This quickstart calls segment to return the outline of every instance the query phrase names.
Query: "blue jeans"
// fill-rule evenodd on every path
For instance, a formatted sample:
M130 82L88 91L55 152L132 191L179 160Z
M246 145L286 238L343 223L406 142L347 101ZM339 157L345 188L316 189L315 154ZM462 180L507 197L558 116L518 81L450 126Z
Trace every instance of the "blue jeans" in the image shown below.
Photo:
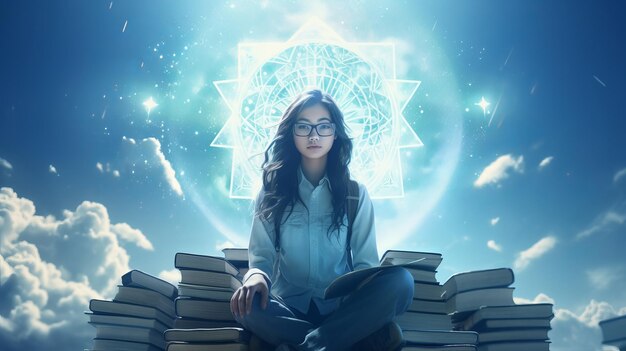
M362 287L344 298L337 309L328 315L319 315L316 308L309 308L309 313L305 315L295 309L289 307L278 297L271 296L267 307L264 311L260 306L260 294L255 295L251 314L236 318L244 327L274 346L285 342L294 345L300 350L332 351L341 350L347 350L355 343L376 331L407 310L413 300L414 286L413 278L407 270L401 267L393 267L376 276Z

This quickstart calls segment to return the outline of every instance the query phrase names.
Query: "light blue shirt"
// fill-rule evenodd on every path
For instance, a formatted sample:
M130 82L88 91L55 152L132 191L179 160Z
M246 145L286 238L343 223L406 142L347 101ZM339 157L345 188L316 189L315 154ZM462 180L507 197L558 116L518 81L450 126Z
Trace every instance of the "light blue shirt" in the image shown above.
M342 226L338 237L336 229L328 234L327 230L332 221L332 203L330 182L326 175L315 188L306 178L299 166L298 170L299 194L309 211L298 201L292 213L280 228L280 252L276 253L274 223L263 221L255 214L252 226L249 247L249 270L244 277L244 283L252 274L262 274L268 281L272 294L279 296L290 306L306 314L311 300L315 302L321 314L328 314L338 307L338 299L323 300L324 290L335 278L349 271L346 250L347 226ZM379 265L375 231L373 206L366 188L359 183L359 202L352 229L351 244L354 270L356 270ZM260 190L255 205L256 211L264 195L264 191ZM283 221L290 211L287 207L283 216ZM345 214L344 223L349 223Z

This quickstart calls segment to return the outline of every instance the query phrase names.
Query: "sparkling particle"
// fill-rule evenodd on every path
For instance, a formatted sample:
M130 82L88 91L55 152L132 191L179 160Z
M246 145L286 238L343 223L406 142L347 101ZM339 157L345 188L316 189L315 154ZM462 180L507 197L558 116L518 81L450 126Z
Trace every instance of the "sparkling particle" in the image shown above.
M125 32L128 22L128 20L126 20L123 27L122 32L123 33Z

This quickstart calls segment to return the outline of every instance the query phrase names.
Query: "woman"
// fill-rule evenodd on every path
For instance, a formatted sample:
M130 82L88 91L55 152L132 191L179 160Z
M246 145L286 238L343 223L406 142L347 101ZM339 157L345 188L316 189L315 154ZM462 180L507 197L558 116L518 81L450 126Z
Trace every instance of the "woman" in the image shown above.
M351 157L352 143L347 134L342 113L332 98L319 90L309 90L299 95L284 112L275 137L266 151L263 167L263 188L257 196L249 246L249 272L245 275L243 286L236 291L231 300L231 310L237 321L267 343L279 346L277 350L345 350L350 349L383 351L400 349L402 341L401 329L391 320L406 311L413 298L413 279L406 269L399 267L388 270L345 298L324 300L324 289L337 277L349 271L349 258L355 270L378 265L373 207L366 188L359 183L358 205L352 226L351 241L347 243L347 225L346 206L350 177L348 167Z

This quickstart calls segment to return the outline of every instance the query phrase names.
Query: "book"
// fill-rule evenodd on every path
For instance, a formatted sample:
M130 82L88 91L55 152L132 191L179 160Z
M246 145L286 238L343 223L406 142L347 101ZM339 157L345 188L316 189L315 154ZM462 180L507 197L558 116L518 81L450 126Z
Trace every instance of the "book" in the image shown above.
M442 260L442 255L438 253L419 252L396 250L387 250L382 256L380 261L381 265L411 265L414 261L413 267L414 267L435 272ZM419 260L419 262L415 261Z
M169 315L172 319L175 317L174 304L172 300L155 291L142 288L138 288L127 286L118 286L118 291L113 300L114 301L154 307Z
M473 271L454 274L443 284L444 293L442 298L447 299L459 292L470 291L470 290L501 287L506 287L510 285L514 282L514 276L513 271L509 268L499 268L495 269L492 269Z
M105 339L135 342L150 344L162 349L166 347L163 334L153 329L145 328L112 325L98 325L96 329L96 339Z
M550 328L551 326L550 321L553 316L546 318L524 318L502 319L482 319L476 324L467 326L462 330L473 330L478 332L482 332L496 329L525 328Z
M616 317L600 321L599 325L602 331L603 341L609 341L621 339L626 339L626 315Z
M604 341L603 340L603 344L610 345L616 347L621 350L625 350L626 348L626 338L622 338L620 339Z
M413 277L415 282L430 283L438 283L436 276L437 271L425 270L418 267L406 266L405 267Z
M400 326L403 331L408 330L452 330L452 324L450 316L443 314L435 314L416 312L406 312L395 317L395 322Z
M506 306L486 306L479 309L474 312L463 321L459 326L464 330L468 330L479 323L484 320L505 319L514 319L521 320L533 318L534 319L545 319L550 320L553 316L553 305L549 303L540 303L536 304L522 304Z
M204 285L206 286L228 288L235 290L242 286L242 282L232 275L227 273L210 271L198 270L180 269L181 275L181 283L186 284Z
M192 318L183 317L179 317L174 320L173 324L173 328L178 329L185 329L208 328L233 327L243 327L235 321L221 321L211 320Z
M433 301L443 301L441 295L443 292L443 287L440 285L430 284L415 282L414 285L414 299L419 299Z
M134 327L151 328L156 330L161 333L164 333L169 327L155 319L134 317L121 315L110 315L102 314L86 313L89 317L89 323L94 326L103 325L101 324L118 325L123 326Z
M143 288L156 291L171 300L177 297L178 293L176 287L168 282L150 275L138 270L132 270L121 276L122 284L124 286Z
M239 274L239 270L224 258L220 257L177 252L175 255L175 267L179 269L206 270L211 271L224 272L236 276Z
M458 331L436 330L403 330L403 336L404 340L409 343L436 345L459 344L476 344L478 340L478 335L476 332L468 331Z
M503 342L495 343L479 344L477 350L480 351L540 351L549 351L549 347L550 343L543 341L515 341L513 342Z
M409 307L408 311L424 312L433 313L443 314L447 314L447 306L444 300L438 301L433 301L418 299L413 299L413 301Z
M197 343L218 342L247 343L250 338L250 332L242 328L234 327L222 327L220 328L208 328L186 329L170 329L165 332L164 337L166 341L176 341Z
M94 338L94 345L92 351L118 350L131 351L163 351L163 349L150 344L144 343L125 341L121 340L117 340Z
M225 248L221 250L224 253L225 259L232 262L233 261L243 261L248 262L249 258L248 257L248 249L246 248Z
M155 319L170 328L173 324L173 318L172 318L163 312L153 307L119 302L102 300L92 299L89 304L89 309L96 314L110 314Z
M531 340L535 341L540 340L544 341L548 339L548 334L549 328L535 328L531 329L506 329L494 331L481 332L478 336L479 344L506 341L516 341Z
M167 346L166 351L248 351L249 349L247 344L235 343L221 343L217 344L199 343L170 342Z
M176 301L175 306L177 315L181 317L216 320L219 321L234 321L234 317L230 309L230 302L222 301L216 301L195 299L193 298L179 297Z
M181 283L178 287L180 296L184 296L191 297L221 301L230 301L231 298L235 291L234 289L230 288L224 288L201 285L185 284Z
M514 305L513 296L512 297L514 288L510 287L506 288L492 288L466 291L455 294L448 299L446 301L449 313L454 313L453 319L465 318L461 313L471 312L479 309L484 306L499 306Z
M358 289L372 279L377 275L386 270L398 266L402 266L416 263L423 260L423 259L414 260L404 264L396 265L376 266L349 272L338 277L331 282L329 286L325 289L324 298L329 299L344 296Z
M440 345L412 345L408 344L401 349L403 351L476 351L476 345L464 344Z

